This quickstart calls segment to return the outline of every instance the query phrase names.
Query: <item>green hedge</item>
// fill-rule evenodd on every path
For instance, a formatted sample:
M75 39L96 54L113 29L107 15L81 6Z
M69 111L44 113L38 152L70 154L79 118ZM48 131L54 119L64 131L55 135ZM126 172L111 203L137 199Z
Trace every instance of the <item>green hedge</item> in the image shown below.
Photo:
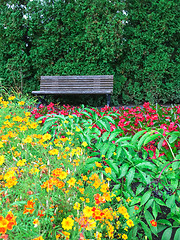
M12 1L2 1L0 8L0 47L2 50L0 53L0 76L4 79L2 84L6 87L12 86L26 93L39 89L39 81L41 75L73 75L114 74L114 93L112 97L112 104L116 105L120 103L141 103L145 101L170 102L178 103L180 99L180 94L178 91L180 82L178 65L179 67L178 31L179 25L177 8L179 7L178 1L133 1L127 0L126 2L102 0L79 0L51 1L47 0L41 1L19 1L16 0ZM80 100L91 104L105 104L105 98L98 96L100 98L83 96ZM71 98L63 98L63 101L68 102Z

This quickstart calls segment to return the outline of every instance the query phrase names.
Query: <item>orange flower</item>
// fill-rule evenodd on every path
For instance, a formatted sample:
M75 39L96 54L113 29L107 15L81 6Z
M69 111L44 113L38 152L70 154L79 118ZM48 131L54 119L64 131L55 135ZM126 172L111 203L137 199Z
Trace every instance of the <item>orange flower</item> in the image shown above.
M157 226L157 223L154 219L150 221L151 225L155 227Z
M25 205L23 214L29 213L32 214L33 213L35 209L34 210L34 205L35 203L31 200L30 199L27 203L27 205Z

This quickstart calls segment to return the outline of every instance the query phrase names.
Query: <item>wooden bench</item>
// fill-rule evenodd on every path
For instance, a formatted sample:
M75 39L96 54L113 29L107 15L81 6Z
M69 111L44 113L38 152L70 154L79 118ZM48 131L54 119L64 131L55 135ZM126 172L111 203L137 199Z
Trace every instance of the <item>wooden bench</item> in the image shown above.
M40 91L32 91L32 94L39 95L48 95L73 94L106 94L107 98L107 106L111 105L110 104L110 101L111 95L113 92L113 75L92 75L88 76L41 76L40 87Z

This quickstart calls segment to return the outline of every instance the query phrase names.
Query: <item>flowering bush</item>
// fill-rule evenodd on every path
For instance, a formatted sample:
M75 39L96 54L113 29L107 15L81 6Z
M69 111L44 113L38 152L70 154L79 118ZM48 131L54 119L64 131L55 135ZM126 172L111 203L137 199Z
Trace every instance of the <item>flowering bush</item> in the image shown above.
M100 110L91 108L76 108L64 105L60 110L52 103L46 107L41 105L39 109L25 106L26 100L11 95L8 99L5 95L6 99L0 98L0 175L0 196L1 200L0 211L0 231L2 239L74 239L130 239L137 236L140 240L146 236L152 240L151 232L156 236L165 229L164 233L174 234L175 240L179 234L178 221L178 212L179 182L179 172L178 157L180 148L179 133L179 118L180 108L176 106L172 108L151 107L149 103L144 104L144 109L104 108ZM169 207L173 205L169 216L170 220L162 219L161 206ZM174 161L170 169L168 164L174 156ZM165 183L164 188L159 186L159 182ZM172 232L172 223L177 232ZM170 191L169 198L165 195ZM34 104L29 101L29 106ZM171 187L166 187L169 182Z

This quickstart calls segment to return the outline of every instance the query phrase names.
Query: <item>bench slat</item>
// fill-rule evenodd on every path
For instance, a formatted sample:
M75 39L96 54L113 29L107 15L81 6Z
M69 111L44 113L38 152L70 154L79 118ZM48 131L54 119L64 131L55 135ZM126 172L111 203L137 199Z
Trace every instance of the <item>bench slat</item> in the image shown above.
M41 76L41 79L44 80L51 80L49 79L56 80L54 79L59 80L64 80L62 79L67 80L74 80L72 79L76 80L81 79L81 80L92 79L96 80L101 79L113 79L113 75L91 75L87 76Z

